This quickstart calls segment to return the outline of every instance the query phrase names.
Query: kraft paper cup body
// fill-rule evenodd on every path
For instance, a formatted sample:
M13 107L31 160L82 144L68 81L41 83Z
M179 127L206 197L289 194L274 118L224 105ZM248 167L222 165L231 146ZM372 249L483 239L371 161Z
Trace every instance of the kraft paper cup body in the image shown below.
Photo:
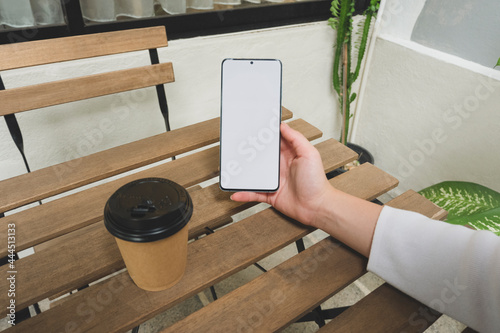
M106 204L104 215L105 225L109 232L114 236L128 271L135 284L142 289L150 291L157 291L166 289L177 283L182 277L185 270L187 257L188 228L187 223L191 217L193 208L191 199L186 190L174 182L160 178L146 178L129 183L120 188L111 196Z
M186 268L187 254L188 227L186 226L175 234L165 239L147 243L136 243L123 240L115 237L117 243L130 276L137 286L145 290L152 291L158 291L166 289L176 284L182 277Z

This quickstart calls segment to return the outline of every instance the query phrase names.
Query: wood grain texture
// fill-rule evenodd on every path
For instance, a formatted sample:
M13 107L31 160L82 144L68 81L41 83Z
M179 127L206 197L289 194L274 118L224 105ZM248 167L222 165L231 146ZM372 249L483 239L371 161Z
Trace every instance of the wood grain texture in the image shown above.
M395 207L408 207L407 210L418 212L431 218L439 220L443 220L447 217L448 213L447 211L441 208L425 198L413 190L409 190L387 203L387 205Z
M5 90L0 90L0 116L51 106L132 90L168 83L174 81L174 75L172 63L164 63L153 65L140 67L74 78Z
M208 332L215 327L220 332L232 332L250 330L254 332L275 332L289 325L309 312L351 282L366 272L366 259L329 238L318 243L243 286L237 289L161 332ZM402 321L408 323L408 318L423 305L391 287L377 288L377 293L371 294L342 314L353 312L355 316L342 321L341 326L338 322L325 326L324 331L341 332L400 332L403 328ZM403 195L404 200L394 199L389 205L397 208L409 209L432 216L440 210L436 205L432 211L428 205L429 201L414 192L408 192ZM414 319L421 320L417 313Z
M4 212L63 192L143 166L217 142L219 138L219 118L205 121L140 140L49 167L37 170L15 177L0 181L0 212ZM291 112L283 108L282 118L291 116Z
M17 279L16 284L23 293L16 298L17 306L28 305L52 295L78 288L124 267L123 262L113 239L105 229L100 218L99 222L84 228L84 233L80 229L50 241L37 247L39 251L33 255L16 262L16 266L19 271L25 270L23 275ZM218 183L210 187L193 193L193 205L195 209L189 225L190 230L194 225L195 234L199 234L201 228L212 227L233 215L251 205L229 201L229 193L218 191ZM301 132L311 140L318 137L321 133L318 129L301 120L295 120L290 123L291 127ZM98 213L102 218L102 211L107 199L114 190L99 203L93 197L90 204L98 208ZM67 220L57 221L47 221L41 224L39 220L35 222L48 231L53 229L52 224L67 223ZM211 158L212 164L212 174L217 171L218 161L218 151L213 151L216 158ZM52 277L49 284L41 284L37 278L40 274ZM180 168L188 179L193 173L193 168ZM75 215L75 210L69 206L64 208L56 203L56 207ZM75 258L85 257L78 261L75 265ZM73 205L78 206L79 202L73 200ZM17 231L16 225L16 238L21 239ZM5 266L0 269L7 271L9 267ZM178 164L171 169L179 169ZM103 255L102 251L110 256ZM58 254L63 249L64 253ZM29 270L33 274L28 274ZM171 163L175 164L177 160Z
M329 139L322 142L314 146L321 152L322 161L325 168L325 172L327 173L342 166L355 160L358 158L358 154L339 142L333 139ZM336 161L333 163L331 162Z
M375 167L369 163L365 163L351 170L334 178L329 181L333 186L345 192L350 193L351 191L355 191L359 197L365 198L367 200L373 200L389 190L395 188L399 183L397 179ZM391 186L388 190L385 186L380 186L381 182L383 184L391 184ZM351 179L355 176L355 180Z
M125 272L103 282L82 290L69 298L64 305L56 307L11 328L12 331L46 330L57 331L64 330L67 325L74 325L84 331L115 332L129 329L221 280L248 266L313 231L287 218L272 209L267 209L261 212L190 244L188 248L188 265L183 279L172 288L161 292L146 292L136 287ZM397 182L394 178L382 176L386 174L372 165L366 165L361 173L348 172L342 176L343 180L338 182L337 178L330 180L334 186L353 195L358 195L365 199L371 199L379 193L394 187ZM57 276L62 274L67 280L72 280L75 273L70 267L61 267L57 273L48 268L44 268L44 276L46 283L38 283L38 289L50 288ZM118 256L116 247L112 252L103 253L97 258L90 259L87 252L85 260L89 261L85 267L87 275L90 266L100 271L99 263L102 257L107 257L113 264ZM92 315L81 315L88 301L98 301L106 294L106 311L92 311ZM371 174L373 192L361 189L364 184L362 173ZM51 257L46 263L57 262L57 258ZM344 186L355 182L358 186ZM111 258L113 252L116 259ZM89 245L87 250L93 249Z
M220 191L218 184L215 184L191 193L194 209L193 215L189 223L189 237L190 239L207 233L206 227L214 229L231 222L230 216L242 211L247 208L255 205L257 203L244 203L231 201L229 198L232 193ZM333 166L340 166L356 158L356 154L335 140L331 139L316 145L323 158L323 163L325 168L325 172ZM50 248L57 249L63 244L75 239L74 235L78 234L78 238L84 241L86 237L87 227L70 233L70 235L62 236L41 244L35 247L35 252L39 253ZM68 292L75 287L58 292L56 296ZM337 155L330 154L331 151L337 151L341 153ZM47 253L48 256L53 255L54 251ZM344 159L340 159L344 155Z
M194 211L192 220L190 223L190 234L196 235L204 231L205 227L211 227L218 224L218 219L222 219L235 214L241 211L245 208L255 205L257 203L244 203L231 201L229 198L232 193L220 191L218 184L215 184L192 195L193 201L196 201L199 209ZM357 154L334 139L330 139L315 145L321 155L325 172L339 167L357 158ZM220 212L226 212L225 215Z
M68 292L122 268L123 264L119 252L115 248L114 241L101 222L90 225L54 239L50 240L35 247L35 254L19 261L16 264L19 270L25 270L24 277L20 277L16 283L22 285L22 290L31 297L27 301L24 295L17 298L16 301L18 305L31 304L49 295ZM208 187L192 193L192 197L194 209L193 215L189 223L189 238L193 238L204 232L205 227L214 228L227 221L233 215L256 203L244 203L231 201L229 197L231 193L221 191L216 183ZM53 276L49 284L45 288L35 278L29 278L28 272L40 272ZM74 265L74 259L84 255L89 261L84 260L83 265L93 263L91 268L78 267ZM99 252L95 252L94 247L98 245L111 256L102 256ZM62 249L73 249L66 251L61 257L58 253ZM3 268L7 271L8 267L1 267L0 272ZM52 262L51 258L58 258Z
M218 175L219 155L218 147L214 147L137 173L53 201L5 217L0 225L0 237L7 237L7 225L15 222L17 238L16 249L22 250L60 236L77 229L96 222L102 219L104 204L111 194L124 184L139 178L158 177L168 178L186 187L214 177ZM322 133L304 121L293 121L289 123L291 127L303 133L310 138L315 138ZM350 156L343 148L332 142L332 147L338 147L334 150L340 153L339 157ZM0 256L7 256L7 244L2 244L0 248ZM293 115L289 111L283 113L284 119L290 119ZM215 131L210 134L214 135L219 133Z
M388 284L383 284L374 291L319 330L320 333L331 332L357 332L390 333L408 332L415 333L425 331L440 315L432 314L429 309L419 302L406 295Z
M70 233L72 236L66 235L60 237L54 238L50 240L40 244L34 246L34 252L39 253L53 247L57 248L61 245L66 242L66 238L75 238L86 237L84 236L87 232L88 228L85 226ZM194 192L203 189L198 184L187 189L188 193L192 196Z
M207 158L206 154L197 153L160 166L85 191L33 209L39 213L42 208L49 211L42 215L38 214L30 215L19 213L24 218L18 219L8 219L7 222L16 223L18 237L23 240L21 248L40 243L41 237L53 238L57 229L60 233L63 227L68 232L81 226L102 220L102 205L95 205L99 201L104 203L114 190L131 181L140 178L174 176L173 180L182 185L190 182L206 180L207 176L201 179L189 177L198 177L202 174L213 175L213 168L204 172L190 172L188 166L208 159L215 161L219 151L215 148L210 149L212 157ZM206 233L206 227L216 228L226 224L230 221L229 217L247 208L255 205L257 203L242 203L229 200L231 193L220 190L218 184L214 184L205 188L189 192L196 208L190 221L189 228L190 239ZM357 154L332 138L315 146L321 154L325 171L341 166L355 159ZM46 241L35 247L36 252L58 244L51 241ZM176 178L175 169L182 170L182 177ZM291 126L299 131L303 130L292 122ZM64 207L72 207L72 209L64 209ZM28 239L33 240L26 245ZM95 213L89 217L90 212ZM52 228L46 228L48 224Z
M127 30L86 35L20 43L13 43L0 46L0 71L5 70L32 66L80 59L155 48L167 46L167 38L164 26L147 28Z
M366 272L367 259L330 238L328 238L314 245L262 275L196 312L185 319L162 331L162 333L173 332L270 332L275 332L294 322L323 301L349 284Z

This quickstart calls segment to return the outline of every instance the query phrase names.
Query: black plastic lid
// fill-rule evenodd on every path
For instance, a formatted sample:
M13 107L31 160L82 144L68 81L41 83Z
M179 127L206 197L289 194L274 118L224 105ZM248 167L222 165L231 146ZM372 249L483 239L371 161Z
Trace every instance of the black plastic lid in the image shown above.
M144 178L129 183L121 187L108 199L104 211L104 222L107 229L113 236L130 242L149 242L167 238L182 229L188 222L192 214L193 208L191 199L187 191L177 183L163 178Z

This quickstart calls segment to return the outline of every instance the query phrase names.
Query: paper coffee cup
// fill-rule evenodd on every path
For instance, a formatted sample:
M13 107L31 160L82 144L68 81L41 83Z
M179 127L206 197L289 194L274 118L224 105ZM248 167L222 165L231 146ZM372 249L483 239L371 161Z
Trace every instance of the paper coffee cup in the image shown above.
M187 224L192 214L193 208L191 198L185 189L176 183L162 178L146 178L134 181L119 188L107 201L104 212L104 222L108 231L114 236L125 264L132 279L138 287L150 291L157 291L166 289L177 283L182 277L186 268L187 252L188 230Z

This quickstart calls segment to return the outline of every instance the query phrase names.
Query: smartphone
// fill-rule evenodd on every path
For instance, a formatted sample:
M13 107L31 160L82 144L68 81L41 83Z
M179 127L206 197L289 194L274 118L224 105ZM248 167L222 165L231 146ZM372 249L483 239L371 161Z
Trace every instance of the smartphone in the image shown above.
M220 175L219 182L221 190L234 191L272 192L279 190L281 101L282 97L282 63L276 59L225 59L222 63L221 113L220 146Z

